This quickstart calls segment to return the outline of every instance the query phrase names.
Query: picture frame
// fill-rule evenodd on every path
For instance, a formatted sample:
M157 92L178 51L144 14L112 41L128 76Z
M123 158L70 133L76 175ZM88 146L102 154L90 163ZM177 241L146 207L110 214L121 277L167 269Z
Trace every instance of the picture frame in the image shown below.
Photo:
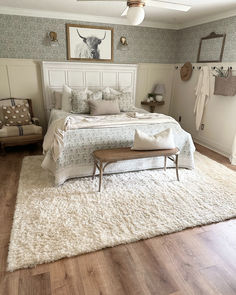
M221 62L222 60L224 50L226 34L217 34L213 32L208 35L208 36L201 38L199 46L197 61L199 63L217 62Z
M67 46L67 59L70 60L80 61L105 62L113 62L113 28L109 27L97 26L92 26L72 24L66 24Z

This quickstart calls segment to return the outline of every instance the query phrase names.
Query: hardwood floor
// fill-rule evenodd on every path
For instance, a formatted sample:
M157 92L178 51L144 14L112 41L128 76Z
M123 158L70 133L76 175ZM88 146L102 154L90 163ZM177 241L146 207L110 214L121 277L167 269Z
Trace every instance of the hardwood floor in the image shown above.
M176 233L103 250L71 258L66 258L53 263L40 265L32 269L24 269L10 273L5 271L10 233L14 211L19 176L23 157L27 155L39 154L41 150L32 146L27 147L11 148L5 157L0 157L0 295L50 295L124 295L141 295L145 294L166 295L199 295L203 294L210 295L231 295L236 294L236 220L234 219L216 224L186 230ZM236 167L231 166L226 158L201 146L196 145L198 150L202 153L236 171Z

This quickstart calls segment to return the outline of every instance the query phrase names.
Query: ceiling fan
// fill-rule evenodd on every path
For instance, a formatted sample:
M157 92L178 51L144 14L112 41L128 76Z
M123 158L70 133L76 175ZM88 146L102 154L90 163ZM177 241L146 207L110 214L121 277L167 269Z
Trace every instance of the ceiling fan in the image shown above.
M77 0L78 2L83 1L98 1L105 2L109 1L109 2L113 1L117 1L122 2L127 1L127 5L126 9L122 12L121 16L127 16L129 23L133 25L137 25L141 24L144 19L145 15L144 6L148 6L174 10L187 12L187 11L192 7L188 5L171 2L155 0Z

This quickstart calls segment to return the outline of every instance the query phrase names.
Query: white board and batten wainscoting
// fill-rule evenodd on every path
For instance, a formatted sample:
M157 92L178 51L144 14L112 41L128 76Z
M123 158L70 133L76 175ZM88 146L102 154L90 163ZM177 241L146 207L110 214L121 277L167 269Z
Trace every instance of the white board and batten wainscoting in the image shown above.
M170 114L172 116L178 121L181 115L181 121L180 123L183 129L192 134L194 141L199 143L228 157L231 156L234 137L236 136L236 97L214 95L214 80L213 71L211 72L210 89L210 97L206 106L202 122L204 125L203 130L196 131L195 124L195 117L193 113L195 101L195 90L200 72L196 67L207 65L210 69L215 66L226 69L231 66L233 69L233 75L236 75L236 63L209 63L201 64L195 63L191 79L185 82L180 79L180 69L183 64L175 64L180 68L174 71L173 86L172 93L173 93L171 101Z
M194 89L196 85L199 73L196 66L203 66L203 64L193 64L195 69L190 80L184 83L180 78L179 71L175 69L175 65L181 67L183 64L144 64L132 65L126 64L92 63L58 62L44 62L26 59L6 59L2 58L0 61L0 98L13 97L28 97L32 99L34 112L35 116L39 117L41 123L45 131L47 126L47 118L53 102L52 91L62 89L63 85L67 84L75 89L82 89L87 86L92 89L100 89L108 86L118 89L131 87L133 95L136 99L135 103L137 107L141 107L141 101L145 99L156 83L161 83L165 85L166 92L165 97L165 103L163 106L156 108L156 112L169 114L178 120L181 115L181 125L186 131L190 132L196 141L216 151L229 157L231 152L234 137L236 133L236 96L232 97L227 97L211 95L205 110L203 119L204 129L196 132L195 127L195 118L193 112L195 100ZM236 63L219 63L217 66L226 68L231 65L236 70ZM214 79L212 75L211 88L211 93L213 93ZM44 78L42 80L42 71L48 74L43 74ZM216 66L216 64L207 64L210 66ZM236 71L232 71L235 76Z
M44 105L47 119L54 104L53 97L53 91L60 91L63 89L63 85L67 85L73 89L84 89L87 87L92 90L104 89L106 87L111 87L118 90L127 89L132 93L133 100L135 103L136 91L137 65L131 64L120 64L98 63L51 62L42 62L43 94L44 92Z
M31 98L33 107L34 116L39 118L40 123L43 127L45 131L46 128L45 113L43 103L42 85L41 72L40 62L28 59L14 59L0 58L0 98L7 98L11 97L16 98Z

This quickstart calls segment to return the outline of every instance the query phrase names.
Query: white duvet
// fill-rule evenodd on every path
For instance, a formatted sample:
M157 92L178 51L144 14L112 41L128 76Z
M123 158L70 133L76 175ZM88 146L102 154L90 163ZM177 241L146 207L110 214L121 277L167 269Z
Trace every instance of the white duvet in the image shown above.
M47 133L44 139L43 147L45 156L42 165L43 168L49 170L55 178L55 185L61 184L66 180L75 177L92 176L93 166L92 152L98 149L124 147L132 146L136 129L150 135L156 134L168 128L172 128L175 144L180 149L179 162L179 167L189 168L190 169L194 168L194 159L193 155L195 148L190 134L184 131L176 120L171 117L161 114L154 113L154 114L136 111L128 113L122 113L118 115L98 116L80 115L76 115L56 110L52 110ZM105 172L111 173L142 170L163 167L163 159L159 158L150 158L148 159L143 159L127 161L122 161L108 166ZM171 161L167 161L167 166L171 167L174 165Z
M51 150L52 156L55 162L59 158L60 154L63 149L64 143L64 136L66 131L75 129L96 128L100 128L115 127L127 125L142 125L159 123L170 123L170 122L180 125L172 117L161 114L154 113L148 113L131 112L115 115L98 116L78 115L71 115L56 120L51 123L45 136L43 146L44 153Z

